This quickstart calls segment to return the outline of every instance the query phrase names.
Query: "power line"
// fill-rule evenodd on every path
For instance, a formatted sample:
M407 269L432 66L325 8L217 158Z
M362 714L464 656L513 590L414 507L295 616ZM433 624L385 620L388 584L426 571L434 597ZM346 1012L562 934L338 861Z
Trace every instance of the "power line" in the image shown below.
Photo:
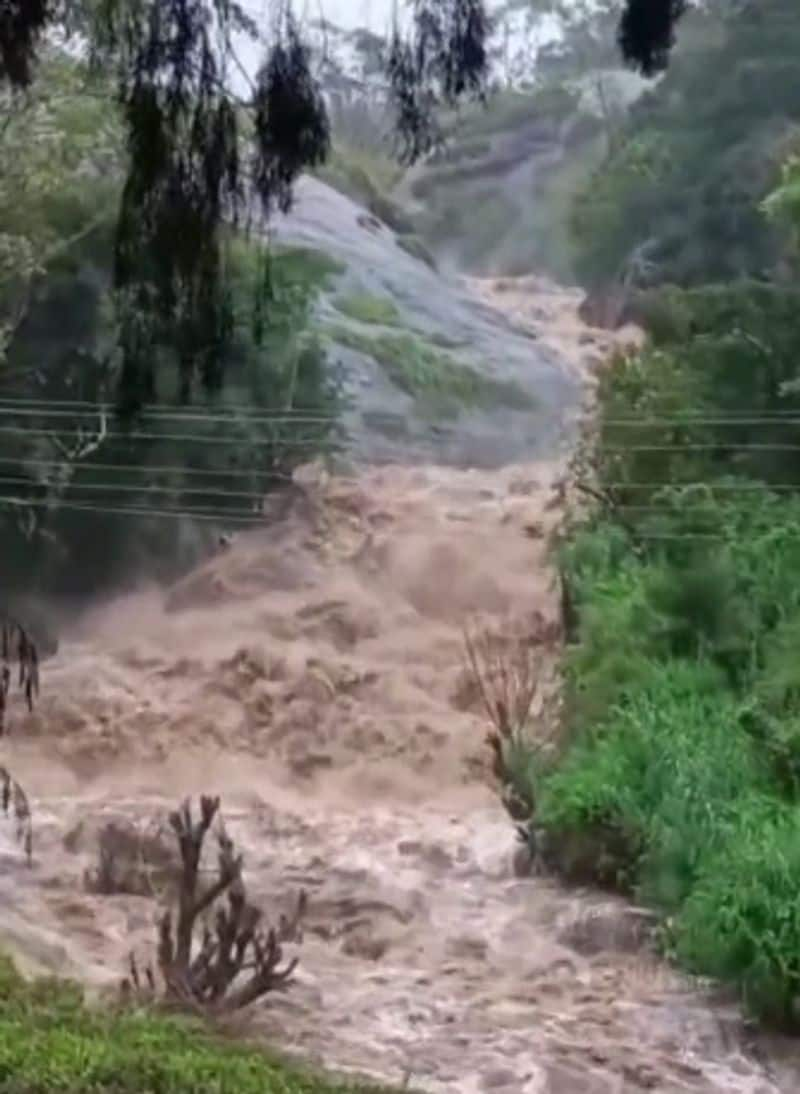
M285 448L298 448L317 447L320 439L311 437L295 439L266 438L258 440L240 437L210 437L201 435L137 432L129 433L111 432L98 439L101 443L112 439L130 442L147 440L218 445L246 444L255 447L275 444ZM75 431L67 430L16 427L0 425L0 433L20 435L31 437L69 438L75 440Z
M135 484L122 484L106 482L98 483L70 483L64 486L67 491L94 490L105 491L109 493L122 492L145 494L155 493L185 495L218 495L224 497L235 497L258 501L263 501L266 492L231 490L227 486L215 488L205 487L182 487ZM25 477L0 476L0 487L18 486L33 487L50 485L46 483L37 483ZM30 504L40 504L42 499L32 499ZM59 499L53 499L56 506L60 504ZM26 497L25 504L29 503Z
M87 461L77 462L74 467L82 472L89 470L115 473L120 472L152 475L157 474L173 474L183 476L208 476L232 478L242 478L256 475L261 478L286 482L294 481L289 473L254 468L230 469L208 469L185 467L178 465L166 466L143 464L116 464ZM57 458L49 459L28 458L24 455L19 457L0 457L0 465L52 468L64 463Z
M728 483L719 483L713 480L689 482L672 481L650 482L616 482L602 483L602 489L609 490L626 490L631 489L656 490L660 489L689 490L701 490L735 492L771 491L800 491L800 482L794 483L779 483L775 484L758 482Z
M254 526L264 523L264 515L256 513L251 514L219 512L212 509L183 508L177 509L149 506L109 506L90 503L70 502L58 502L58 508L109 515L154 518L202 520L222 524L231 522L240 524ZM649 541L717 541L729 538L729 534L722 532L715 533L693 532L659 533L637 532L637 539ZM7 504L16 505L19 499L0 496L0 505Z
M85 482L70 481L61 485L66 493L72 491L97 491L135 493L145 495L155 493L166 494L232 497L260 501L264 499L267 490L244 490L232 489L226 485L216 487L209 485L194 487L183 486L179 484L161 485L150 483L121 483L117 481ZM612 504L616 512L647 513L673 516L677 515L684 516L694 512L703 514L709 512L702 502L683 503L678 499L672 504L665 502L659 505ZM25 476L0 475L0 486L16 486L34 488L55 485L46 481L37 481ZM153 468L144 467L131 469L141 472L153 472ZM769 492L774 488L767 486L756 486L752 488ZM794 485L783 488L794 492L800 492L800 487ZM281 476L281 481L292 482L291 475ZM110 470L119 470L112 465L105 465ZM38 504L40 499L32 499L31 504Z
M724 426L748 426L769 425L786 427L800 425L800 413L795 412L790 416L771 417L762 415L758 416L741 416L697 418L680 416L670 417L656 417L621 419L600 417L597 421L598 426L641 428L660 426L689 427L700 426L710 426L718 428Z
M0 404L4 410L10 410L16 407L61 411L77 413L84 409L86 413L97 413L103 410L109 413L115 411L113 402L106 400L39 399L32 397L16 397L0 395ZM310 412L306 409L252 407L252 404L229 404L216 408L212 408L214 413L225 412L226 416L246 417L254 415L272 416L277 415L291 419L311 413L322 418L335 415L324 415L316 411ZM207 415L199 408L190 406L170 408L167 404L144 404L142 414L160 414L168 417L183 418L197 417L207 421Z
M658 505L653 506L643 505L626 505L614 506L613 511L623 513L636 513L658 515L673 518L688 518L700 516L713 517L709 509L697 504L682 507L678 506ZM746 517L750 516L749 511L743 511Z
M635 445L619 447L604 447L601 454L624 454L634 452L674 452L697 451L714 451L731 447L737 451L787 451L800 452L800 444L766 444L745 442L730 444L721 441L716 443L702 444L691 443L668 445Z
M197 413L174 413L167 411L154 411L147 415L155 421L195 422L235 424L239 423L254 424L325 424L338 419L335 414L313 415L302 413L270 412L216 415ZM102 413L109 413L109 407L97 404L82 410L50 409L40 408L0 406L0 416L56 417L73 419L80 414L96 416Z
M77 502L59 501L56 506L60 510L67 509L71 510L102 513L112 515L124 515L144 517L162 517L204 520L220 523L233 522L248 524L264 523L263 515L256 513L228 513L205 507L199 508L170 509L162 507L134 506L108 506ZM43 503L29 502L20 503L19 499L0 495L0 505L9 505L15 507L33 508Z
M185 443L220 445L245 444L258 447L273 444L288 448L301 448L313 447L319 444L319 438L312 437L283 439L279 437L255 439L248 437L218 437L193 434L153 433L142 431L111 432L100 438L101 442L112 439L130 443L137 441L171 441ZM713 451L730 448L740 451L800 452L800 444L741 442L734 443L719 441L715 443L691 443L639 445L630 445L618 447L603 447L601 454L625 454L637 452L666 452ZM75 438L76 430L21 427L0 425L0 433L19 435L26 437Z
M233 404L214 409L212 414L192 408L170 408L160 404L146 404L143 408L143 415L185 421L228 421L237 419L297 422L302 421L325 422L336 419L337 414L287 408L267 409L246 404ZM633 427L662 424L691 425L719 425L800 424L800 410L761 411L758 415L744 415L739 412L709 415L688 413L658 415L607 417L600 411L597 416L597 425L629 426ZM30 397L0 397L0 414L29 413L39 410L48 416L73 416L85 407L85 413L112 412L114 404L100 401L56 399L49 400ZM15 406L23 409L14 411Z

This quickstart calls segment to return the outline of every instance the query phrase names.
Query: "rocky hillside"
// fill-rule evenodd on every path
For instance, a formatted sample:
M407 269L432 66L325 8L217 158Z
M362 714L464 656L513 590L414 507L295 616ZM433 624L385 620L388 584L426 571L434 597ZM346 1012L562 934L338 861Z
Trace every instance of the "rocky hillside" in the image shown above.
M575 384L552 351L539 344L535 329L516 325L499 312L480 303L459 278L436 270L407 251L391 228L345 196L311 177L300 183L294 210L273 225L276 243L325 255L329 269L319 296L317 320L335 366L339 368L348 403L343 423L348 435L347 451L352 459L374 461L398 459L467 466L496 467L527 456L556 451L569 437L569 411L578 403Z

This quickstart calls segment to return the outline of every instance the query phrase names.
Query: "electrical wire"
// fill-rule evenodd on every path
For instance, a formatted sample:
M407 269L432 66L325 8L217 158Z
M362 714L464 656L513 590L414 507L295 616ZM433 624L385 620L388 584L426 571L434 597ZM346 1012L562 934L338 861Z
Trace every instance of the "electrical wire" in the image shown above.
M254 524L263 523L264 519L263 515L255 512L245 513L227 512L208 507L172 509L154 506L120 506L98 505L88 502L59 501L55 504L58 510L67 510L93 512L111 515L125 515L139 517L166 517L176 519L192 519L212 521L218 523L233 523ZM5 505L20 508L39 508L46 503L19 499L0 495L0 506Z
M231 490L226 486L214 488L210 487L188 487L162 486L147 484L121 484L113 482L89 483L80 483L70 482L65 489L69 491L94 490L104 491L112 494L116 492L129 493L137 493L143 495L154 493L184 495L220 496L225 498L236 497L254 501L263 501L266 492ZM48 486L48 483L37 483L29 478L5 476L0 476L0 487L21 486L27 487Z
M263 515L255 512L247 513L224 512L208 508L190 508L172 509L154 506L119 506L101 505L88 502L59 501L56 506L60 510L80 511L119 516L177 519L202 520L220 524L233 523L253 526L265 523ZM726 533L693 533L689 532L673 533L661 533L637 532L637 538L644 541L719 541L727 538ZM0 505L22 505L26 508L35 507L37 503L21 502L17 499L0 495Z
M69 412L74 414L83 410L87 413L97 413L100 409L110 413L114 411L114 402L107 400L39 399L30 397L4 396L0 395L0 406L3 411L11 412L15 407ZM216 413L225 412L226 416L248 417L254 415L273 416L277 415L291 419L309 414L308 410L287 408L267 408L255 407L251 404L228 404L212 410ZM190 406L173 408L163 404L145 404L142 409L143 414L159 414L169 417L183 418L196 416L205 420L209 416L196 407ZM336 415L324 415L313 411L315 417L328 418Z
M602 490L657 490L661 489L690 490L698 490L703 489L715 492L722 491L734 493L760 491L766 489L770 491L800 491L800 482L769 484L757 482L731 483L720 483L713 481L676 482L615 482L603 483Z
M102 463L89 460L82 460L74 466L82 472L88 470L116 473L132 473L150 475L158 474L188 476L209 476L231 478L249 478L255 475L263 479L287 482L293 481L291 474L272 470L262 470L254 467L237 469L209 469L186 467L180 465L118 464ZM51 468L62 465L65 461L57 457L47 459L21 457L0 457L0 465Z
M604 447L603 454L613 454L637 452L674 452L697 451L713 451L728 448L732 448L738 451L800 451L800 444L767 444L744 442L733 444L722 442L705 444L643 445L636 445L617 447Z
M326 424L337 419L333 414L324 415L278 412L242 414L226 414L174 413L163 411L155 411L147 416L156 421L161 421L217 423L230 423L245 422L249 424L257 423L308 424ZM83 411L58 408L51 409L23 407L10 407L0 406L0 416L63 418L75 419L77 415L83 414L95 417L102 412L109 413L111 408L96 403Z
M172 408L159 404L147 404L143 409L143 415L154 418L180 421L227 422L235 419L296 422L325 422L336 420L337 414L287 408L266 409L246 404L229 405L206 412L193 407ZM709 415L688 413L669 415L654 414L641 416L606 417L601 412L598 416L598 425L634 427L661 425L741 425L800 424L800 410L786 409L747 415L737 412ZM100 411L113 412L113 404L86 400L40 399L29 397L0 397L0 414L43 414L47 416L74 416L79 413L96 414Z
M247 444L255 447L275 444L285 448L299 448L316 447L320 440L312 437L297 439L266 438L261 440L239 437L209 437L201 435L139 432L127 433L112 432L99 439L101 443L107 440L115 439L128 442L145 440L217 445ZM0 433L32 437L69 438L76 441L76 431L51 429L16 427L0 425Z

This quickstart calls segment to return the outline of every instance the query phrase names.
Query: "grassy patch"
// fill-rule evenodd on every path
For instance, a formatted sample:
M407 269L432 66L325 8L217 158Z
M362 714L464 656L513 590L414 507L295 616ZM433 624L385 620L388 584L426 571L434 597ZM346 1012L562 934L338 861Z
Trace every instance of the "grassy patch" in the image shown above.
M381 365L394 384L426 406L442 415L456 415L461 408L487 406L508 406L516 408L532 405L532 399L515 384L495 380L484 376L471 366L442 352L420 337L410 333L372 335L337 326L328 332L335 342L371 357Z
M6 958L0 958L0 1089L18 1094L43 1094L92 1091L96 1094L196 1094L200 1091L233 1094L380 1094L377 1086L325 1078L270 1057L254 1049L219 1040L196 1024L145 1013L92 1009L85 1004L78 986L56 980L24 981Z
M396 326L399 322L399 315L393 302L390 298L379 297L366 293L355 293L337 298L333 301L334 306L344 315L361 323L388 326Z
M271 255L271 274L275 280L284 285L296 285L310 289L326 287L334 277L344 272L346 265L324 252L308 247L275 247Z

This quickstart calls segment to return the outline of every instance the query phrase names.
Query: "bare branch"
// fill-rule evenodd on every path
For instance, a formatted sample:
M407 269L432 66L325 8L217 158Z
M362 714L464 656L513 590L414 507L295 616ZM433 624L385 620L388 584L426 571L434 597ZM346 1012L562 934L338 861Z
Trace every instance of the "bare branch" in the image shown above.
M188 800L168 818L176 838L181 862L176 915L171 909L166 910L158 923L157 962L163 982L163 1000L204 1014L238 1011L269 992L283 989L290 983L298 958L283 963L282 942L299 940L299 926L306 907L305 894L301 893L292 916L281 916L277 928L261 930L262 912L249 902L242 876L242 858L221 825L217 827L217 877L204 889L200 885L203 844L219 813L219 798L201 797L199 818L194 819ZM154 995L155 974L148 968L146 986L134 958L130 960L129 975L122 983L122 993ZM216 905L212 926L206 921L198 933L200 919Z

